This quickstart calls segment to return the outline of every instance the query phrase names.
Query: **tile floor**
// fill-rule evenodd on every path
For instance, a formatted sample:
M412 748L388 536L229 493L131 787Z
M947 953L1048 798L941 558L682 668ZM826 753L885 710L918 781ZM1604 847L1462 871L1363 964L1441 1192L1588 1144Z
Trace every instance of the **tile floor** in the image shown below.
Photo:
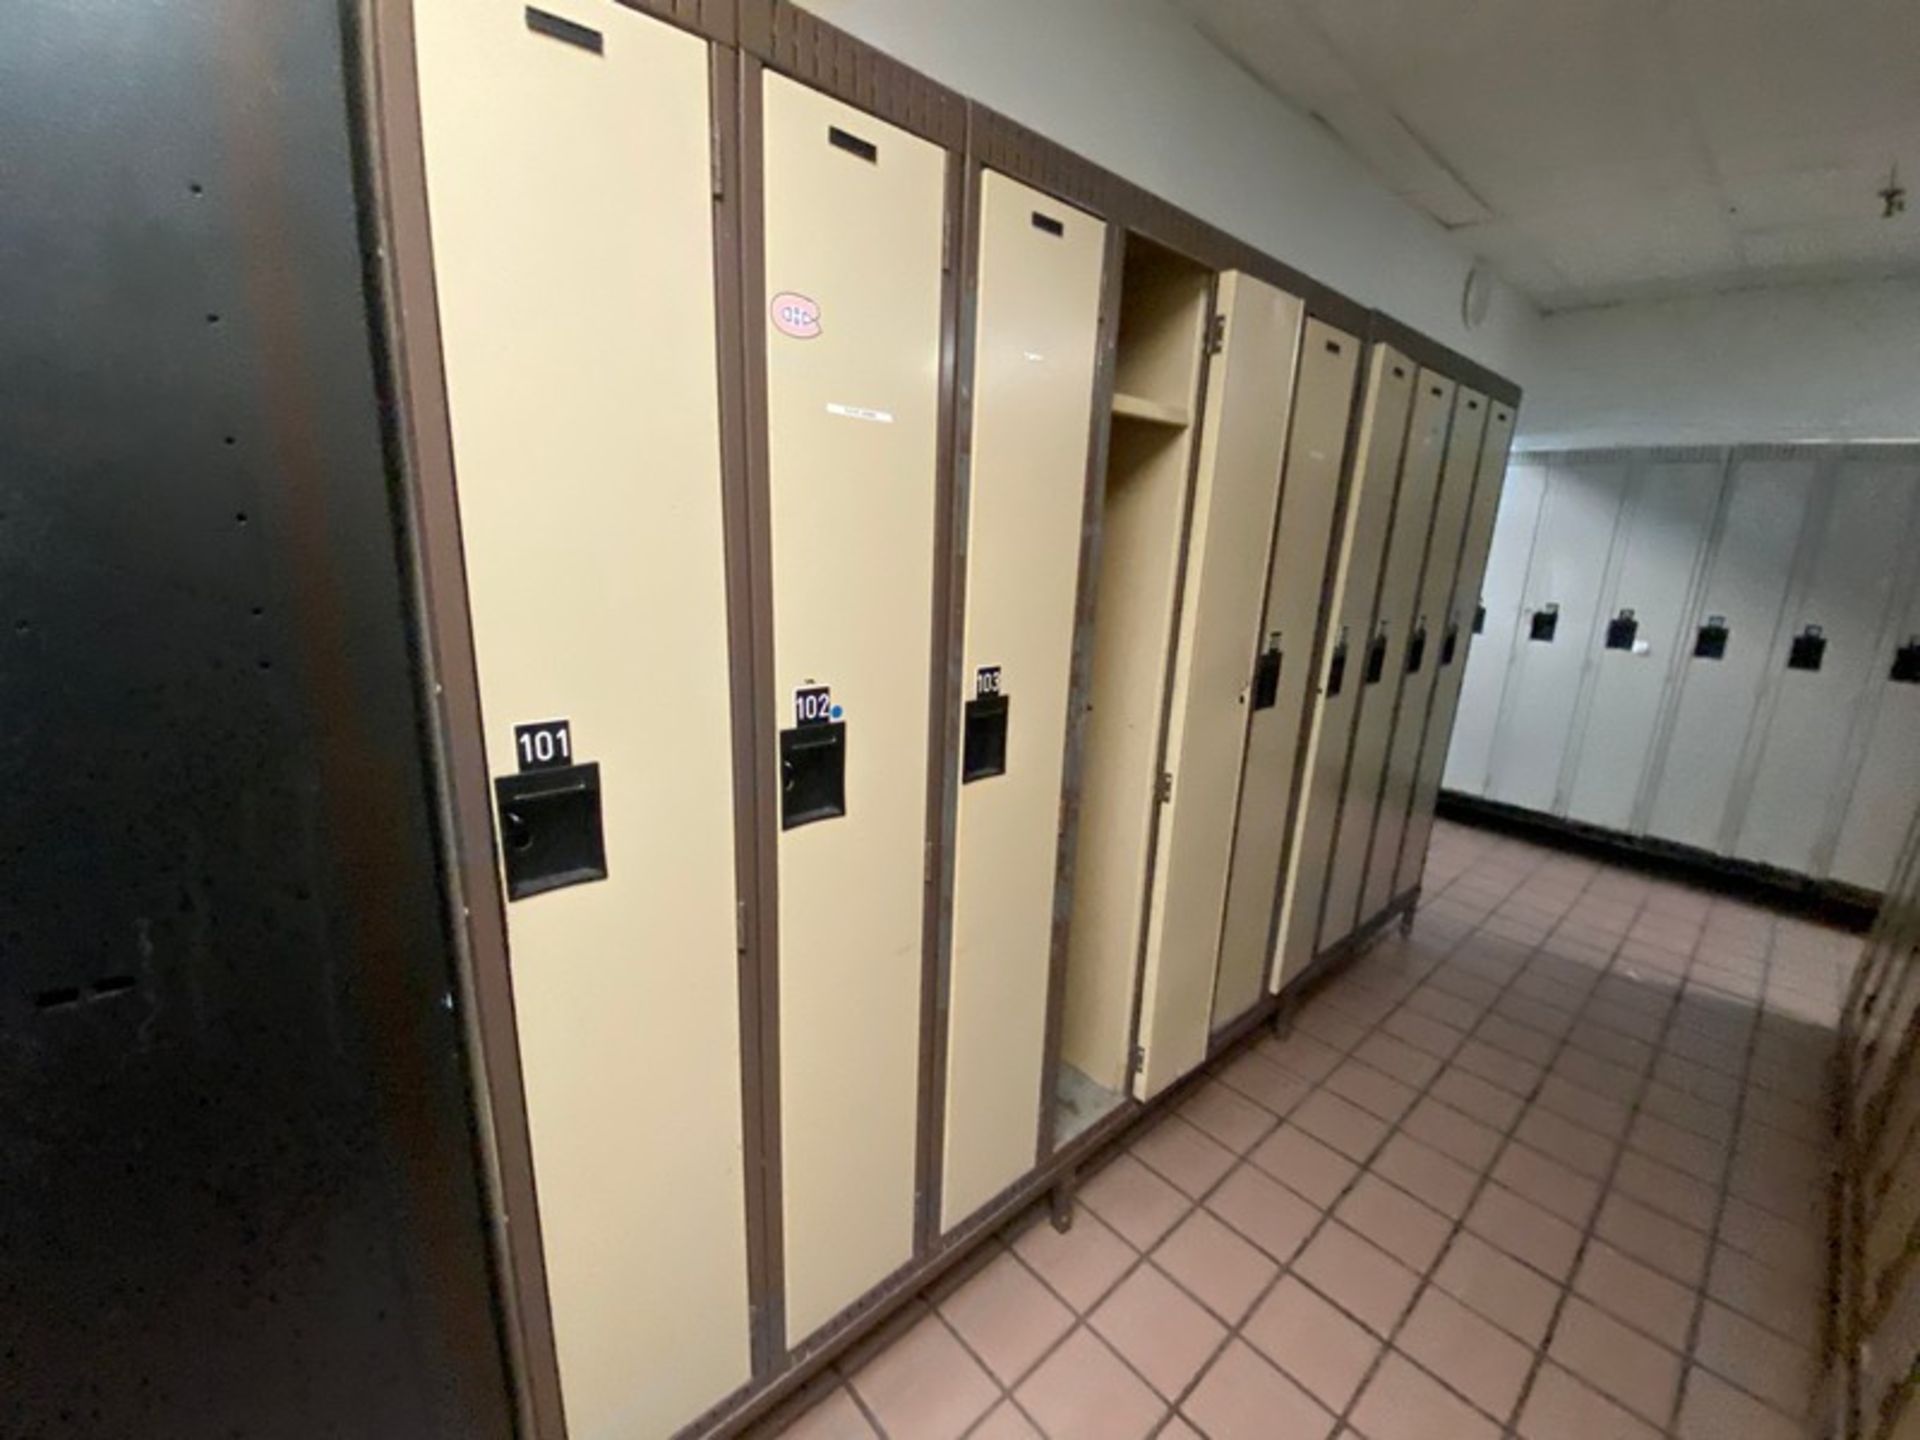
M1030 1215L995 1242L985 1266L920 1298L889 1334L822 1382L819 1402L784 1431L785 1440L944 1440L957 1436L1119 1440L1151 1436L1278 1440L1652 1440L1791 1440L1809 1403L1823 1291L1824 1061L1858 939L1735 902L1488 833L1445 824L1437 828L1422 906L1410 935L1385 938L1303 1006L1287 1038L1265 1037L1222 1067L1086 1184L1067 1235Z

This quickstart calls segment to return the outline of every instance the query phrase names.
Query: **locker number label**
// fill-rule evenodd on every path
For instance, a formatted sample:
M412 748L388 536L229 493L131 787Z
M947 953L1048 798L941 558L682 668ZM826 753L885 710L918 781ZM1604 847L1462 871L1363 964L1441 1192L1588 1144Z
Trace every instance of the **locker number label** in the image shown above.
M998 665L977 667L975 675L975 699L1002 694L1002 668Z
M564 767L573 764L570 721L563 719L515 725L514 730L515 751L519 769L522 773Z
M799 727L826 724L839 717L839 712L832 702L829 686L815 685L797 688L794 693L794 724Z
M814 300L796 292L782 292L771 298L769 310L771 323L781 334L798 339L812 339L822 334L820 307Z

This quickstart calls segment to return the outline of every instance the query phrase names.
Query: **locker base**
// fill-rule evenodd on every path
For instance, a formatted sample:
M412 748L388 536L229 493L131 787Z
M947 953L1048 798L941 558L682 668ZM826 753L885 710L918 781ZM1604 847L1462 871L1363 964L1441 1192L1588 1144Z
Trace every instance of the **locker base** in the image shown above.
M1504 832L1682 881L1734 897L1801 914L1842 928L1865 932L1879 908L1882 896L1835 881L1815 878L1647 836L1637 836L1457 792L1441 790L1436 807L1438 816L1464 824Z

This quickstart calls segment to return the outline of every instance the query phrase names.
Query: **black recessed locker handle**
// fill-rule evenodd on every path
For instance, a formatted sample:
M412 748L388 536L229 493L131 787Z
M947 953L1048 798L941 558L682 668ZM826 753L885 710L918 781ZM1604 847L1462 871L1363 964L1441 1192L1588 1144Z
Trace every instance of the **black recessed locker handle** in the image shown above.
M1920 684L1920 635L1914 635L1896 651L1889 675L1890 680L1897 683Z
M1730 636L1730 629L1725 616L1711 615L1699 628L1693 653L1695 658L1719 661L1725 658Z
M1439 662L1441 669L1450 666L1455 660L1459 635L1459 624L1457 620L1450 620L1443 639Z
M1387 635L1383 629L1373 635L1370 641L1365 666L1363 685L1371 685L1377 683L1383 676L1388 644Z
M790 829L846 815L845 784L846 722L842 721L803 724L779 733L782 780L782 830Z
M502 859L510 901L556 889L607 878L599 769L597 762L537 770L495 778Z
M1634 610L1625 607L1614 617L1608 621L1604 647L1609 650L1631 651L1637 636L1637 620Z
M1339 695L1343 687L1348 648L1344 633L1336 643L1329 660L1326 695L1329 698Z
M1471 627L1471 634L1478 635L1484 633L1487 611L1483 600L1477 602Z
M1419 672L1423 663L1427 640L1427 628L1424 620L1417 624L1409 638L1405 660L1405 673L1414 674Z
M1817 672L1822 668L1827 641L1821 626L1809 624L1791 640L1787 664L1788 669Z
M1558 602L1549 602L1533 612L1530 618L1529 640L1535 642L1550 643L1555 639L1559 614Z
M1283 656L1276 637L1256 659L1252 687L1252 710L1257 711L1271 708L1276 704L1278 687L1282 671Z
M962 784L1006 773L1011 698L1005 693L989 693L967 701L965 705L962 768Z

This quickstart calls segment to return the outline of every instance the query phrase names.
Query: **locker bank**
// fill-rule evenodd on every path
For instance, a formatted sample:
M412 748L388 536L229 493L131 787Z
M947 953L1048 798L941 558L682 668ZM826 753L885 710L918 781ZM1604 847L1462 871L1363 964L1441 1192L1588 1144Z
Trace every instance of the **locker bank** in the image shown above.
M1085 1184L1382 946L1413 950L1443 785L1503 808L1883 892L1920 793L1920 461L1911 445L1515 450L1521 387L1453 346L1481 324L1429 306L1419 329L783 0L378 0L274 6L29 2L0 61L0 118L36 160L3 211L0 557L8 614L4 924L7 1184L0 1185L0 1436L597 1439L766 1434L1035 1213L1066 1236Z

